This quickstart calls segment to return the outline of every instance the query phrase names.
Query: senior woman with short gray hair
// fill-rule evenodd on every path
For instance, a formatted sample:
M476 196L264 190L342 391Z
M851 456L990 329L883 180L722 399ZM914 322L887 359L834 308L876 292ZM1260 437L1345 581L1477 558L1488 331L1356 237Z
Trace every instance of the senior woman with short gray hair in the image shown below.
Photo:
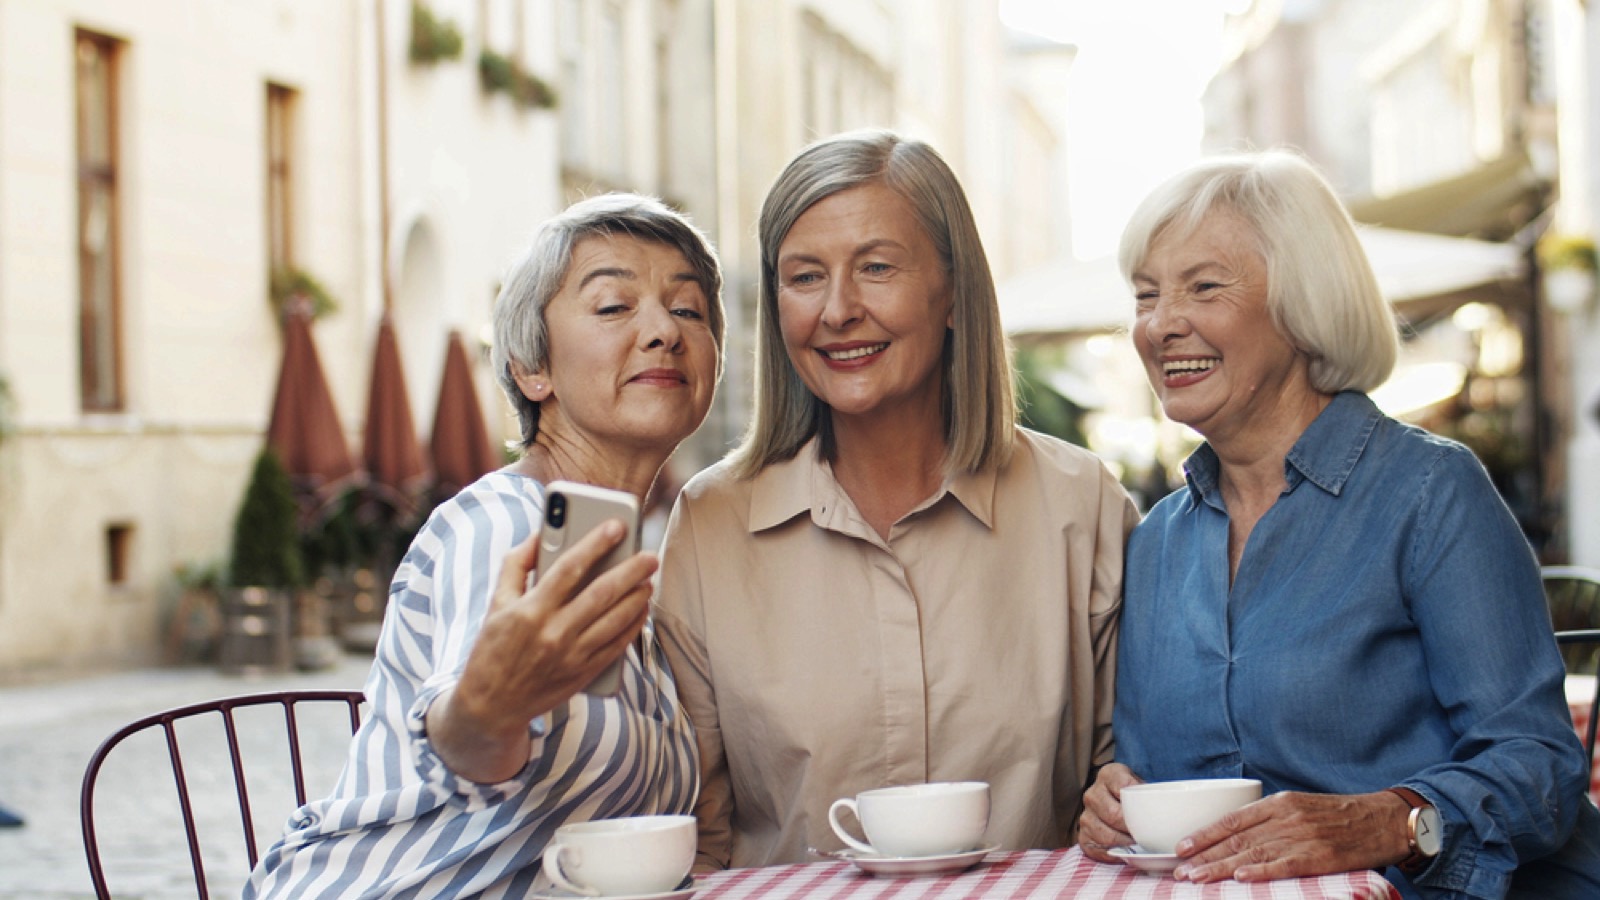
M688 221L651 198L616 193L579 202L546 224L506 282L496 304L493 366L520 418L521 459L469 486L430 515L395 574L377 656L365 690L371 706L334 793L295 812L285 836L261 859L244 897L526 897L533 890L542 851L557 827L568 822L635 815L688 813L698 790L694 738L647 616L655 556L638 553L582 588L582 575L624 537L618 522L602 524L548 568L540 568L536 544L547 483L560 479L611 487L643 497L671 452L706 418L720 369L723 320L719 263L708 242ZM618 657L624 661L621 693L608 698L579 692Z
M1121 789L1140 780L1240 777L1260 779L1266 797L1179 841L1175 876L1189 881L1260 880L1382 868L1404 896L1415 898L1600 898L1600 814L1588 799L1586 763L1564 701L1563 676L1534 555L1481 465L1465 447L1387 417L1365 394L1387 378L1397 356L1397 329L1349 217L1321 175L1297 154L1273 152L1203 159L1156 188L1134 212L1123 235L1119 261L1137 299L1133 339L1166 416L1197 430L1206 441L1186 462L1187 485L1156 504L1129 541L1115 711L1117 762L1103 768L1088 795L1079 840L1088 855L1109 862L1132 851L1120 803Z

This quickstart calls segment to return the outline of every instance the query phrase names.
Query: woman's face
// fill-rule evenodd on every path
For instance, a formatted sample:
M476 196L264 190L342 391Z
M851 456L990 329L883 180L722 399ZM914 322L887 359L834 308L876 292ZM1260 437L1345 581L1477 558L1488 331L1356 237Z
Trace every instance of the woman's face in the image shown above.
M540 432L556 440L575 439L602 446L674 447L703 422L714 394L719 352L709 322L710 302L682 253L666 245L622 236L590 236L575 244L566 278L544 311L549 350L547 370L517 376L523 394L541 405Z
M776 276L779 326L792 363L808 389L829 406L836 417L905 413L939 415L943 351L952 313L952 298L942 260L906 200L883 184L871 183L836 193L814 204L798 218L779 247Z
M1245 430L1254 422L1268 422L1270 414L1285 402L1299 402L1309 390L1308 362L1273 325L1267 307L1267 270L1254 229L1242 218L1227 209L1210 212L1189 234L1168 229L1157 235L1144 262L1132 277L1136 298L1136 320L1132 336L1166 417L1191 427L1214 441Z

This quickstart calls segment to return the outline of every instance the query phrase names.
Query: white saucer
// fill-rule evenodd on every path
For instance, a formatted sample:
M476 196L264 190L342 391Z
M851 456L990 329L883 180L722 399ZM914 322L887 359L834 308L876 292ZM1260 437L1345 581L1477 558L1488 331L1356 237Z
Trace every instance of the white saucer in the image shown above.
M992 851L999 849L997 844L959 853L920 857L889 857L847 849L821 854L834 858L849 861L863 871L875 875L905 876L943 873L963 870L974 866Z
M1168 875L1181 864L1182 859L1175 854L1150 853L1136 844L1126 847L1109 848L1108 854L1121 860L1127 865L1149 874Z
M692 896L699 886L692 877L688 877L676 888L671 891L637 895L605 895L601 897L587 897L547 883L542 874L539 881L546 882L536 887L528 896L534 900L683 900Z

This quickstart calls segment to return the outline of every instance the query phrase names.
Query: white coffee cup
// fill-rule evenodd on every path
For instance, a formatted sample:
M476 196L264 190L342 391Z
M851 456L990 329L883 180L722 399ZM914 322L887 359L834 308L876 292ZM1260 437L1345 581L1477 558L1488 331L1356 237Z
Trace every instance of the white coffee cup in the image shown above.
M697 845L696 819L687 815L657 815L598 820L568 824L558 828L543 854L543 872L555 885L583 896L596 897L662 893L673 890L684 880L693 863Z
M829 808L829 822L836 835L847 845L859 851L886 857L921 857L951 854L979 848L986 830L990 807L989 785L984 782L941 782L881 788L860 793L855 797L836 800ZM868 842L862 842L849 834L839 820L840 811L847 808L852 810L865 832Z
M1225 815L1260 798L1262 789L1260 780L1244 778L1223 778L1153 782L1127 786L1121 792L1122 813L1130 833L1141 848L1148 852L1171 854L1181 839L1219 820Z

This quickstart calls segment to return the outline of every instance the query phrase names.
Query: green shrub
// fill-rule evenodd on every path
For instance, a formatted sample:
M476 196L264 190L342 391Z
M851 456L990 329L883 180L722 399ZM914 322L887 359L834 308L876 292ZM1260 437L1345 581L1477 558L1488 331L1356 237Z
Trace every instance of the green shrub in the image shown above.
M298 510L291 483L276 455L269 447L263 449L258 456L235 521L232 547L230 581L235 586L262 586L272 588L295 588L304 584L305 578L297 519Z

